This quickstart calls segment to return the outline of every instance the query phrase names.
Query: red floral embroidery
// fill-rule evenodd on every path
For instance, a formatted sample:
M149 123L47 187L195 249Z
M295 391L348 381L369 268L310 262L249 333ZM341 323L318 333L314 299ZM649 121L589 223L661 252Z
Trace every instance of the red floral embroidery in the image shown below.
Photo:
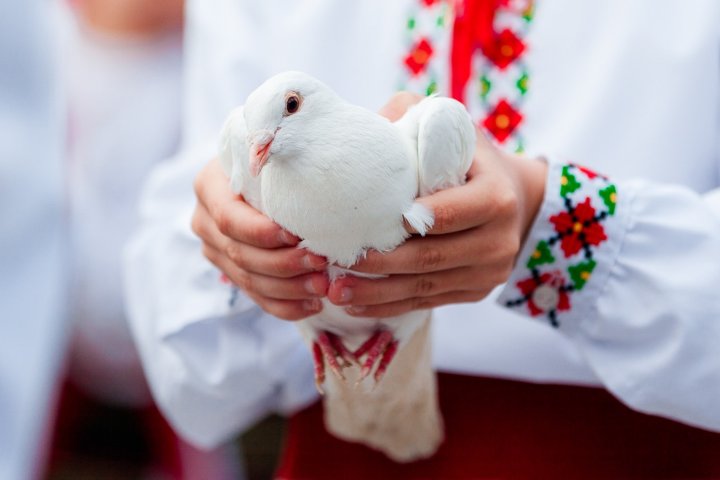
M599 263L595 258L598 246L608 239L604 223L615 214L617 202L617 189L607 178L576 165L568 164L556 169L560 176L559 191L562 206L559 212L549 217L548 222L540 227L540 232L532 233L534 246L524 264L526 273L513 274L507 284L515 285L521 296L507 298L505 291L500 297L507 307L525 306L532 316L545 315L552 326L560 327L559 312L571 309L570 296L584 289L590 281ZM562 250L565 260L557 253L556 248ZM590 198L598 201L594 207ZM515 282L515 278L523 279Z
M585 174L586 177L591 180L596 178L597 177L604 179L608 178L583 166L573 164L573 166Z
M483 52L490 61L502 71L522 55L526 48L524 43L509 29L505 29L496 36L490 47L486 47Z
M516 284L518 288L527 300L527 306L532 316L536 316L556 311L565 311L570 309L570 303L569 296L564 286L565 283L559 271L544 273L536 277L532 277L518 282ZM542 293L539 289L544 286L549 287L547 291L556 296L556 298L549 299L550 305L547 304L548 300L545 300L546 304L541 306L537 304L540 300L537 299L538 293Z
M409 68L413 75L417 75L423 72L426 68L433 53L433 49L427 38L421 38L414 46L410 53L409 53L405 59L405 65Z
M566 258L578 253L586 244L597 246L603 241L607 239L604 229L595 216L595 209L592 207L589 196L585 201L577 205L568 212L562 212L549 218L557 233L562 236L561 247Z
M496 106L491 113L487 116L483 122L483 126L492 134L499 143L503 143L512 133L522 120L523 116L518 112L503 98Z

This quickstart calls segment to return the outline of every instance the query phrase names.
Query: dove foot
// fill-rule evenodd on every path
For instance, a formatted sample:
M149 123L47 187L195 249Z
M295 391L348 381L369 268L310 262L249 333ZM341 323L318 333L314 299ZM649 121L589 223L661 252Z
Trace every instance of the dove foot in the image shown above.
M383 453L396 462L409 462L432 456L443 440L443 423L438 403L436 377L431 365L430 338L430 323L429 318L401 346L392 332L378 330L361 346L353 352L364 367L370 365L367 377L371 377L374 365L375 382L368 380L366 384L374 383L371 388L354 388L353 386L363 367L346 370L347 382L340 382L330 377L327 382L328 394L324 397L326 426L329 432L338 437L351 442L360 442ZM378 377L382 378L381 382L376 382ZM392 362L392 368L387 367Z
M342 370L351 365L358 365L355 355L347 349L338 336L326 331L320 331L316 340L313 344L313 352L315 367L315 381L318 391L322 394L324 394L322 386L325 380L325 365L341 380L345 380Z
M375 370L373 376L376 386L384 376L398 349L398 342L390 332L382 330L376 332L357 349L353 352L348 349L337 335L326 331L319 332L313 345L314 371L316 387L320 393L324 394L323 384L326 377L326 366L339 380L346 381L343 371L346 367L355 366L359 368L360 372L355 383L356 387Z
M377 331L353 353L355 358L359 361L364 355L368 355L362 365L360 375L355 385L358 386L363 380L369 376L372 371L374 366L377 365L374 375L375 385L379 382L385 374L389 365L398 349L398 342L389 331Z

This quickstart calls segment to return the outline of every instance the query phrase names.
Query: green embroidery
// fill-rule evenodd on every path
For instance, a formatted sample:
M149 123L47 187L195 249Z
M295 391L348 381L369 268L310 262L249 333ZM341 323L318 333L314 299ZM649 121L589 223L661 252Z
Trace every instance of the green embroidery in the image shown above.
M521 93L523 95L525 95L528 89L528 82L529 76L527 72L523 72L522 76L517 80L516 85L518 89Z
M561 189L560 193L562 197L566 197L567 195L576 191L581 187L581 183L577 181L576 177L569 172L569 166L564 166L562 170L562 175L560 181L561 185Z
M451 25L451 11L447 4L449 0L435 1L415 0L408 5L408 11L404 18L404 32L406 53L402 58L402 67L397 84L401 90L426 95L445 91L445 78L438 67L443 63L439 60L446 56L441 47L448 34L448 30Z
M526 22L530 23L532 20L534 16L535 12L535 8L534 2L528 2L527 8L523 11L522 16L522 17Z
M527 266L530 270L538 266L538 265L547 264L555 262L555 259L551 252L550 245L544 240L540 240L535 249L531 255L527 263Z
M612 184L604 189L600 190L599 194L608 209L608 214L613 215L615 211L617 199L617 194L615 185Z
M605 222L612 222L609 218L616 206L616 187L605 177L580 166L569 164L561 168L562 209L547 217L553 228L548 233L545 226L539 227L542 238L538 239L535 247L526 260L527 272L514 272L507 283L516 285L518 297L508 296L502 300L506 306L512 308L524 305L531 316L545 315L553 327L560 327L558 312L571 310L572 296L583 289L590 280L598 264L595 255L607 239ZM535 293L540 288L554 290L557 297L557 303L536 303ZM607 208L597 213L593 201L599 206L598 194L604 200ZM575 176L576 170L582 172L587 180L580 183ZM540 300L551 297L540 291L543 295Z
M480 96L483 101L486 101L492 87L492 83L486 75L482 75L480 78Z
M589 260L567 268L574 285L575 290L581 290L589 279L596 265L595 260Z
M430 84L428 86L426 90L426 95L429 96L433 94L437 91L438 87L436 80L432 80Z
M528 91L530 74L525 61L527 46L525 39L531 24L533 0L503 0L494 3L495 13L492 24L493 44L481 46L475 55L472 67L477 73L478 80L472 83L474 101L478 101L481 120L480 124L490 133L497 144L502 144L506 151L524 152L522 128L524 115L522 113L524 100ZM504 103L510 104L517 115L512 123L505 122L506 116L497 116L496 109ZM518 68L507 68L511 65Z

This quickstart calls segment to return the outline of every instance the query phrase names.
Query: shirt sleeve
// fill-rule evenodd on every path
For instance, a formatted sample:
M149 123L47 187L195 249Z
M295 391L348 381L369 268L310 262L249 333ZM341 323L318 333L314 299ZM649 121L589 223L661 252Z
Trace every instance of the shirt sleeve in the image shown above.
M701 195L687 188L638 181L616 182L580 166L550 163L545 199L514 270L498 300L502 305L552 326L572 339L605 386L627 405L637 410L670 418L720 432L720 237L720 189Z
M223 279L219 271L200 254L201 244L190 228L193 206L192 181L202 163L197 160L211 157L212 146L191 151L182 158L158 167L150 177L141 201L142 226L128 245L125 256L125 293L131 327L151 389L158 405L175 429L189 441L200 447L213 447L232 437L272 411L284 413L300 408L316 398L310 356L295 326L266 314L238 289Z

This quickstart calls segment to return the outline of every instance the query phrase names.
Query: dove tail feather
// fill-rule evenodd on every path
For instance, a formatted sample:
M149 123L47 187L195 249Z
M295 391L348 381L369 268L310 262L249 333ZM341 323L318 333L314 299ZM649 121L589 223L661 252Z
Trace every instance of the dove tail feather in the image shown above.
M403 216L410 226L422 236L424 236L432 227L434 223L434 213L420 203L414 202L408 211L403 214Z

